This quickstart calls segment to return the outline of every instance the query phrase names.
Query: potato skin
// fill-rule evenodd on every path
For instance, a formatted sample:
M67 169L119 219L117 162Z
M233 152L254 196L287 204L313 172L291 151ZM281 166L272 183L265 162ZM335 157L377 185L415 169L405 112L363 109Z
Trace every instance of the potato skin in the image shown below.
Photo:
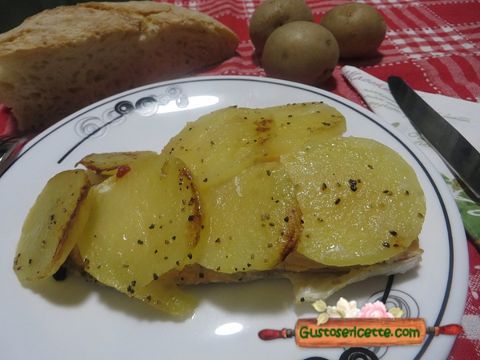
M266 41L270 34L278 27L290 22L297 21L313 21L313 16L311 10L306 4L304 0L265 0L256 8L250 20L249 29L249 34L252 41L258 54L262 53Z
M267 40L262 57L262 64L268 76L314 85L325 81L330 77L338 61L339 55L339 50L337 42L333 35L324 27L313 22L297 21L289 23L278 28L273 32Z
M365 4L355 3L347 3L335 7L328 11L321 19L320 24L326 27L335 37L339 46L341 58L347 58L364 57L374 55L386 35L386 24L381 14L373 7Z

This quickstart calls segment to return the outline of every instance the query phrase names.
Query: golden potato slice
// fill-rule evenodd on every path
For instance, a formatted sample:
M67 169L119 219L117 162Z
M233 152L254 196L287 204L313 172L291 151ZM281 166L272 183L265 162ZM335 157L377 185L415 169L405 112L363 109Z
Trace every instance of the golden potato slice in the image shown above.
M255 129L246 119L260 116L250 109L230 107L209 113L192 123L188 123L182 131L174 137L170 141L163 149L162 154L169 154L179 158L185 162L198 182L198 186L202 189L219 184L238 174L254 162L259 152Z
M113 175L117 172L118 168L127 166L132 163L132 162L143 158L158 155L154 152L148 151L138 151L136 152L122 152L100 153L93 153L82 158L77 164L81 164L88 169L93 171L98 174L107 175Z
M197 299L193 296L181 289L177 284L175 276L178 272L172 272L164 275L144 286L137 286L137 282L132 282L125 288L118 289L126 295L142 301L158 310L170 315L177 317L185 317L192 314L198 303ZM87 276L87 280L91 276L84 270L85 264L77 246L75 246L66 262L67 270L81 276ZM180 271L183 274L185 268Z
M300 225L300 216L295 195L295 190L293 185L282 166L276 162L252 165L226 183L201 193L204 220L199 242L194 255L194 261L206 268L225 273L233 273L243 271L265 270L274 268L288 253L295 245Z
M181 290L176 284L171 281L161 279L155 280L143 287L138 287L134 286L129 289L128 295L140 300L160 311L176 317L185 317L192 314L197 307L198 301L191 295Z
M425 201L422 189L412 168L395 151L373 140L360 138L348 137L321 142L298 153L282 157L282 162L297 188L297 196L303 216L304 226L296 251L319 263L331 266L367 265L381 262L406 250L421 232L425 210Z
M114 287L123 292L134 286L142 287L174 268L180 268L192 258L191 251L197 240L200 224L199 202L196 190L185 164L177 159L173 158L166 162L158 155L135 161L129 165L131 169L120 177L113 176L96 186L92 187L86 201L90 203L90 216L78 245L87 272L102 283Z
M77 215L83 204L90 185L85 170L70 170L61 172L49 180L37 199L24 222L14 261L14 269L20 281L25 282L43 279L52 275L59 269L75 245L74 239L68 236L73 226L81 228L86 218L79 219Z
M318 141L342 135L346 130L346 125L345 118L336 109L321 102L315 103L305 103L293 104L263 109L265 119L272 119L274 124L273 133L268 141L265 142L266 152L269 158L277 159L281 155L298 151L308 142L313 141Z
M278 160L280 155L300 149L305 143L313 138L321 139L339 135L345 131L345 118L333 108L322 103L303 103L259 109L239 108L231 107L212 112L189 124L164 147L163 154L171 154L183 160L198 180L200 189L205 189L222 183L235 176L248 167L257 162L266 162Z

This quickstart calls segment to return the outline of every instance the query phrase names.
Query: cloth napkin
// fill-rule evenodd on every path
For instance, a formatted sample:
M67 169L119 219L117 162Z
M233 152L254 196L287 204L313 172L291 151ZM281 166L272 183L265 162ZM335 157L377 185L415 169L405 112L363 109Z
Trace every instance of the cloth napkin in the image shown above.
M480 204L472 200L461 187L450 170L435 150L426 143L415 129L399 107L390 92L387 83L353 66L344 66L341 73L361 96L370 109L382 119L395 127L412 141L429 159L442 176L449 187L454 197L462 218L466 231L476 244L480 247ZM480 152L480 104L464 100L441 95L418 91L417 93L453 126Z

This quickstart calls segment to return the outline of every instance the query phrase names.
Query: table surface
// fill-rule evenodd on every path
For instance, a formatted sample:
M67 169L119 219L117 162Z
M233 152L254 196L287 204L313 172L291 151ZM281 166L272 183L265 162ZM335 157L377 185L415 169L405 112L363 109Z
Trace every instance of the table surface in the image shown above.
M334 72L332 79L320 87L365 106L361 98L346 81L340 72L341 66L345 64L357 66L368 73L384 80L391 75L402 76L414 89L480 102L480 0L366 0L361 2L373 5L383 14L388 28L386 37L379 50L381 56L361 61L346 61L339 64ZM168 2L206 13L231 28L239 36L240 42L236 56L200 75L238 75L265 76L263 69L258 65L253 46L248 37L248 20L261 0L198 0L194 1L168 0ZM468 244L470 266L469 285L466 306L462 323L466 333L458 336L448 360L480 358L480 255L473 246ZM317 22L328 9L345 1L338 0L307 0ZM0 115L0 136L12 130Z

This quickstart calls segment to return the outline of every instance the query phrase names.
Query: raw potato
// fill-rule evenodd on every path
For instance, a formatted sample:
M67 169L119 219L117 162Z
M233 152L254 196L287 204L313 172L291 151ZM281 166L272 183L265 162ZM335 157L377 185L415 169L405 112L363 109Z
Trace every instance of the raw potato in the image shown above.
M259 55L262 53L265 42L273 31L278 27L293 21L313 21L313 18L311 10L307 5L304 0L265 0L256 8L250 20L249 30L249 34L256 51Z
M25 282L43 279L53 275L64 262L75 245L73 238L69 236L72 227L79 228L83 227L85 218L78 216L79 210L84 204L84 200L90 185L85 170L70 170L59 173L49 180L31 209L24 223L14 262L14 269L20 281Z
M260 270L270 270L280 263L295 246L301 226L300 215L295 195L295 189L284 169L278 162L253 165L228 182L207 192L202 193L202 201L204 220L204 228L201 232L201 237L194 255L194 261L206 268L224 273L231 273Z
M137 287L143 287L172 269L180 269L190 261L192 250L197 241L200 228L200 215L198 194L184 163L174 157L165 163L162 156L144 158L131 164L131 170L121 177L113 176L91 189L86 200L90 206L90 217L78 242L78 246L86 271L101 283L111 286L123 292L134 293Z
M326 27L336 38L339 46L341 58L349 58L369 56L375 55L376 51L382 42L386 34L386 24L381 14L373 7L365 4L355 3L347 3L349 4L338 5L327 12L322 18L320 24Z
M337 42L333 35L323 26L311 22L299 21L289 23L278 28L273 32L267 40L262 57L262 65L267 75L273 77L314 85L321 83L330 78L338 61L339 53Z
M295 251L320 264L335 266L369 265L382 262L405 251L418 236L422 227L425 210L424 196L414 171L395 151L371 139L349 137L329 140L306 148L304 151L283 157L282 162L297 188L297 196L303 216L303 231Z
M204 116L192 123L188 123L180 133L170 140L163 150L162 155L167 156L174 156L184 161L196 179L199 190L207 189L227 181L254 163L278 160L281 154L299 150L308 141L341 135L346 129L344 117L334 108L325 104L317 102L313 103L292 104L260 109L240 108L232 107L218 110Z

